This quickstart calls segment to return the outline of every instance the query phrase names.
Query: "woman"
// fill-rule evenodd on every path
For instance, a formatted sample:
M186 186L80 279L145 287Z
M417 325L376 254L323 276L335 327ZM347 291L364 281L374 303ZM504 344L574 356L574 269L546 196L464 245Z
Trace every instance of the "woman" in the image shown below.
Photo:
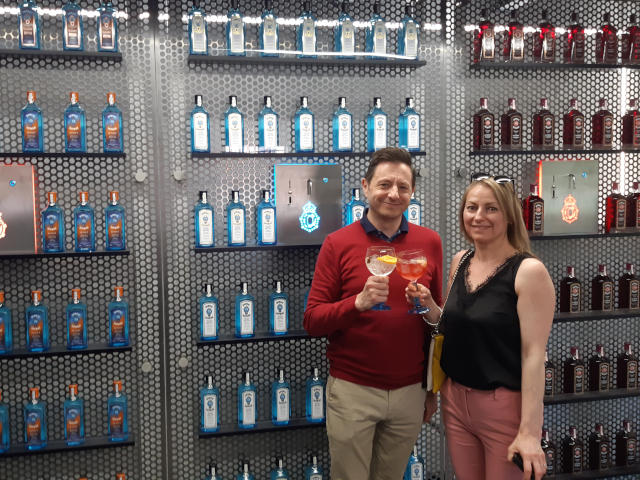
M554 286L544 265L532 255L519 204L510 179L480 175L474 178L464 194L459 212L460 229L475 248L455 254L451 264L448 285L449 294L441 320L445 336L441 365L448 377L442 388L442 411L448 447L458 480L509 480L530 479L533 470L537 479L541 479L546 470L545 457L540 445L543 418L544 356L555 307ZM424 319L433 324L439 312L427 289L420 286L420 299L436 311ZM523 458L524 474L510 461L516 452ZM408 296L416 294L408 288Z

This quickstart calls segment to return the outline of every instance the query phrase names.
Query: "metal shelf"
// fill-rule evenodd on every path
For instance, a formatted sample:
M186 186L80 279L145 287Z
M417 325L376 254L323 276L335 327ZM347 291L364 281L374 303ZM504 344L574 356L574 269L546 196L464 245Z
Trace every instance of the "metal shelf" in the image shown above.
M545 479L554 480L579 480L607 478L612 477L629 475L637 473L640 473L640 464L621 467L614 467L604 470L589 470L578 473L569 473L546 476L542 477Z
M71 59L94 60L107 60L118 63L122 61L122 53L118 52L79 51L51 50L34 50L0 49L0 58L31 58L54 59Z
M46 357L81 355L118 352L127 352L132 350L132 343L126 346L116 347L112 347L105 343L96 343L94 344L89 344L86 349L67 349L66 345L58 345L52 346L49 350L42 352L31 352L24 348L14 349L10 354L0 354L0 360L7 359L35 358Z
M270 342L305 339L314 337L309 336L305 330L291 330L287 335L274 335L268 332L256 332L253 337L243 338L239 338L232 334L219 335L218 340L200 341L196 342L198 347L214 346L228 344L247 343Z
M60 258L83 257L94 257L117 256L126 256L130 255L130 250L108 251L100 251L90 252L77 252L73 251L56 253L36 253L14 254L0 254L0 259L20 259L43 258Z
M225 252L248 251L271 251L290 250L313 249L317 249L321 247L321 244L297 245L286 245L270 245L266 246L252 245L241 247L194 247L194 251L197 253L210 253Z
M102 158L106 159L111 158L126 158L126 153L111 153L89 152L10 152L0 152L0 158Z
M338 58L337 56L323 57L323 52L318 52L318 58L299 58L293 54L280 57L242 56L214 55L189 55L188 62L194 64L225 64L248 65L265 65L288 66L310 65L331 66L341 67L342 66L377 66L400 67L416 68L426 65L426 61L422 60L403 59L393 58L381 58L377 59L369 58Z
M530 236L530 240L533 241L554 240L561 239L572 239L595 238L608 238L625 237L640 236L640 230L631 230L626 231L621 231L614 233L600 233L578 234L550 235L534 235Z
M288 152L284 153L266 152L253 152L249 153L229 152L215 152L211 153L201 152L191 152L192 158L311 158L315 157L344 158L354 158L366 156L370 156L375 152ZM409 152L413 156L427 156L426 151L413 151Z
M640 396L640 390L612 389L606 392L588 391L581 394L563 393L544 397L544 405L553 405L573 403L580 403L584 402L608 400Z
M72 451L122 447L132 446L135 445L133 434L130 434L128 440L117 442L110 441L107 436L86 438L83 444L75 446L71 446L67 445L65 440L58 440L48 441L46 447L38 450L28 450L24 444L11 445L8 451L0 454L0 459L8 457L12 457L30 455L34 455Z
M498 61L494 62L483 61L469 64L471 70L497 69L506 70L573 70L596 69L619 69L624 68L639 69L640 65L616 64L575 63L549 62L536 62Z
M585 311L573 313L559 312L554 314L554 323L567 323L583 321L588 321L606 319L610 319L634 317L640 317L640 309L616 309L612 311Z
M485 156L508 155L548 155L571 154L585 155L586 154L619 154L623 152L626 153L640 153L640 150L634 149L530 149L526 150L522 149L502 149L498 147L498 148L490 150L474 150L469 152L469 156Z
M306 418L292 418L288 425L280 426L275 425L270 421L257 422L255 427L251 429L243 429L238 427L237 423L232 425L220 425L220 430L215 433L206 433L198 432L198 436L201 438L208 438L225 436L258 433L293 430L311 428L325 427L325 423L312 423L307 421Z

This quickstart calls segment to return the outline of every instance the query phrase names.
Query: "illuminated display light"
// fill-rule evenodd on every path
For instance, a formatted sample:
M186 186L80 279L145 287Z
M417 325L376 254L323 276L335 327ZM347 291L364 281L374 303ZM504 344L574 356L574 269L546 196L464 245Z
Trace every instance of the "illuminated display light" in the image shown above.
M303 206L302 212L299 218L300 224L300 228L308 233L312 232L319 228L320 221L320 217L317 212L317 208L316 205L309 201Z
M577 205L577 201L573 195L570 194L565 197L563 206L561 210L561 217L563 221L569 224L573 223L578 220L580 211Z

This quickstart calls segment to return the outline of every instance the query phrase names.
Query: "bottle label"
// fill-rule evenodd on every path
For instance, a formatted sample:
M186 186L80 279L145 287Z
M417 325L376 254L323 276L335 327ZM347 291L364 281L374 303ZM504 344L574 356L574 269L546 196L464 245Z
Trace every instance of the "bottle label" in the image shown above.
M352 120L351 115L346 114L342 114L338 116L338 123L339 127L338 134L338 148L342 150L343 149L352 149Z
M196 150L202 150L206 151L209 150L209 137L207 125L208 123L208 117L206 113L202 112L197 112L192 116L193 128L193 148Z
M584 116L576 116L574 119L573 137L573 141L572 145L575 147L580 147L584 146Z
M243 152L243 139L242 116L238 113L232 113L228 115L228 143L229 151L234 152Z
M70 312L69 325L68 324L69 333L69 346L79 346L85 344L84 337L85 320L83 312L79 309L75 310L75 309Z
M411 465L410 470L410 480L423 480L424 478L423 466L420 462L416 462Z
M68 113L66 116L67 123L66 134L66 145L68 149L79 150L82 148L82 124L81 126L82 115L75 113Z
M99 20L100 29L99 27L99 36L100 48L110 50L115 50L115 40L116 36L115 27L115 23L113 17L110 13L101 13Z
M123 215L119 212L110 212L107 216L107 245L113 249L123 249L125 245L124 244L123 228L124 220Z
M93 244L91 240L91 236L93 225L93 216L85 212L81 212L76 215L76 240L77 248L84 249L88 250L93 248Z
M70 11L65 14L65 43L68 48L80 48L81 43L80 26L79 16L76 12Z
M314 141L313 122L313 116L310 114L302 114L299 118L299 125L300 137L299 144L301 150L312 150L314 147Z
M110 310L110 318L111 340L113 343L117 342L121 343L127 341L126 336L126 309L117 307Z
M271 208L266 208L261 211L261 215L260 219L261 223L261 239L262 243L275 243L276 239L276 227L275 220L276 222L275 210Z
M276 420L280 422L289 420L289 388L279 388L276 392Z
M544 229L544 203L541 201L537 201L533 203L532 209L533 213L533 217L532 232L543 233Z
M242 392L242 409L243 417L242 424L246 426L255 424L256 414L255 407L255 392L252 391Z
M581 311L581 285L578 283L570 283L569 286L570 297L569 312L573 313Z
M599 380L598 391L608 391L610 382L609 380L610 376L610 365L606 362L602 362L599 367Z
M245 224L244 211L239 208L231 209L230 215L229 215L231 223L231 244L240 244L245 243Z
M602 283L602 310L609 311L613 310L614 290L614 286L612 282L607 281Z
M602 442L600 446L600 457L599 468L601 469L605 469L609 468L610 447L608 442Z
M29 47L36 47L37 31L36 18L34 13L30 10L22 10L20 17L20 28L21 40L22 46Z
M584 368L581 364L574 367L574 393L584 393Z
M408 207L407 211L408 221L413 224L418 225L420 225L421 211L421 209L419 205L415 204L410 204Z
M40 122L39 115L35 112L27 112L24 114L23 137L24 145L26 149L36 150L40 148L39 131L40 133Z
M198 234L199 236L198 241L200 245L205 246L209 246L213 245L213 216L211 211L208 208L199 210L198 215Z
M26 425L26 442L29 444L40 443L42 439L41 438L42 421L41 417L38 413L34 412L30 412L27 414Z
M627 442L627 464L630 465L635 463L636 457L637 441L634 439L629 438Z
M273 304L274 324L274 332L279 333L287 333L287 301L282 298L275 299Z
M606 115L603 119L603 133L602 146L612 146L613 138L613 117L610 115Z
M638 362L634 360L630 360L627 364L627 389L636 389L638 386Z
M633 120L633 136L632 143L634 147L640 147L640 116L636 116Z
M555 471L555 453L553 449L549 448L545 452L547 467L546 474L549 475L553 475Z
M314 54L316 51L316 42L315 21L311 18L305 18L302 25L302 52L305 54Z
M44 320L43 316L39 313L28 313L28 344L30 348L44 348Z
M264 147L271 149L278 147L278 121L276 115L272 114L266 114L263 119L264 129L263 127L264 137Z
M554 119L552 115L544 115L542 119L543 130L542 141L543 146L548 147L554 147L554 123L555 125Z
M361 220L364 214L365 207L360 205L357 205L353 206L351 211L353 222Z
M278 49L276 32L277 30L277 25L275 20L272 16L264 19L263 26L263 44L264 50L274 51Z
M546 396L555 395L555 368L545 368L545 378L544 395Z
M207 49L206 36L206 26L204 17L201 13L197 13L193 15L191 22L191 41L192 51L195 53L206 53Z
M574 446L573 449L573 472L581 472L583 463L582 456L582 448L578 446Z
M525 44L524 39L524 32L522 27L517 27L512 30L511 43L511 60L524 60L524 48Z
M631 280L628 285L629 291L629 308L636 309L640 308L640 280Z
M240 315L240 335L250 335L254 333L253 301L249 300L244 300L239 303Z
M373 37L374 35L373 44L373 53L382 54L386 54L387 34L385 24L383 20L379 20L375 22L373 30Z
M316 385L311 387L310 391L311 413L311 418L315 420L319 420L324 418L324 389L322 385Z
M481 118L482 132L481 141L483 146L494 146L494 119L493 115L483 115Z
M217 306L215 302L207 302L202 304L202 333L203 337L213 337L217 336Z
M77 440L81 438L81 419L82 417L80 409L77 407L71 407L67 409L65 422L66 432L66 440Z
M217 428L218 424L218 399L216 394L207 394L203 396L203 424L205 429L213 429Z
M580 29L573 32L573 37L571 45L572 50L571 55L572 60L584 61L585 43L585 36L584 31Z
M488 28L483 31L482 36L482 54L482 59L493 59L495 56L495 34L493 28Z
M387 144L387 119L385 115L374 115L374 149L376 150L386 148Z
M124 433L124 410L122 406L118 404L112 404L109 410L109 415L110 435L120 435Z
M120 150L122 141L120 133L121 125L121 117L119 113L113 112L108 112L103 115L105 147L110 150Z
M419 39L418 29L417 25L413 22L408 22L406 26L404 42L404 55L411 57L417 57L418 53L418 37Z
M61 249L60 238L60 227L59 216L55 213L47 213L43 215L44 233L44 240L45 250L49 251Z
M407 148L416 149L420 148L420 117L417 115L409 115L407 119Z
M323 480L323 478L322 476L317 474L314 474L309 477L309 480Z
M522 117L519 115L514 115L511 119L511 131L510 142L509 142L511 146L522 146Z
M341 52L347 54L353 54L355 50L355 29L353 24L351 20L346 20L342 22L341 39L340 37L341 45Z
M243 31L244 27L242 17L235 16L230 20L229 31L229 41L230 51L233 53L243 53L245 45L244 44L244 33Z
M615 220L616 224L616 228L626 228L626 209L627 203L625 198L621 199L616 201L616 208L615 212L616 214Z

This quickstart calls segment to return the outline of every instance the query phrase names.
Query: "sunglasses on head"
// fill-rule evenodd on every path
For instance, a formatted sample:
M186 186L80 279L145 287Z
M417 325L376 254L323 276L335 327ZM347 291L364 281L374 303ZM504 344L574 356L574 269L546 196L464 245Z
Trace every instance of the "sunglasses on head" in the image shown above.
M515 190L515 182L513 178L503 175L491 175L484 172L476 172L471 175L470 179L470 183L481 180L490 179L494 180L497 184L505 184L510 183Z

